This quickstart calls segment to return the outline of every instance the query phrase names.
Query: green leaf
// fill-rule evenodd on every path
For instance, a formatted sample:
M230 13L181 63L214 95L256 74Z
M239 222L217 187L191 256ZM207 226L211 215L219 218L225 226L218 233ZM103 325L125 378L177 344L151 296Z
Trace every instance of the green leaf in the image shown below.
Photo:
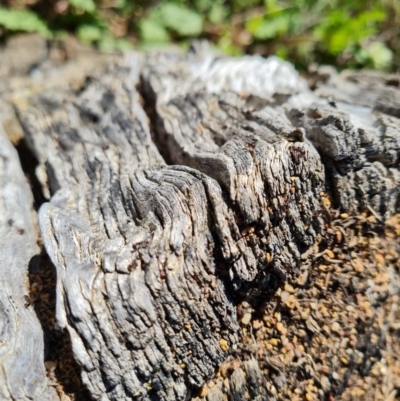
M79 40L86 43L92 43L98 41L103 37L104 31L99 26L95 25L83 24L78 27L77 32L76 32Z
M243 55L243 51L232 43L232 33L231 31L227 31L220 39L217 46L223 53L228 54L234 56L241 56Z
M313 31L315 37L321 41L321 45L327 49L330 54L337 55L347 50L361 45L364 40L369 38L378 32L378 22L384 20L386 15L380 8L367 11L361 11L355 15L351 15L350 11L342 10L336 10L331 12L327 19L323 20ZM362 57L361 52L358 57Z
M255 17L248 19L245 23L245 28L254 36L255 34L259 29L262 24L263 24L264 20L263 16L255 16Z
M115 41L115 46L117 50L124 51L129 50L133 48L133 44L129 41L125 39L121 38L116 38Z
M392 51L381 42L375 41L370 44L367 48L368 55L373 64L374 68L381 69L388 68L392 62L393 56Z
M373 9L375 10L366 11L359 14L358 18L362 20L367 23L384 21L385 20L387 16L385 11L380 9Z
M0 8L0 25L9 30L12 31L37 32L45 36L49 36L50 32L45 22L39 18L36 14L30 11L26 10L11 10L1 7Z
M275 38L280 36L288 32L290 25L290 14L279 14L273 17L269 16L263 20L260 16L250 20L246 23L246 27L253 36L255 38L259 40L263 40Z
M278 45L275 49L275 55L278 57L282 59L287 59L288 57L288 51L287 47Z
M227 7L217 3L212 6L208 16L210 22L214 24L220 24L224 22L227 17L229 12L228 11Z
M128 41L124 39L118 38L116 38L110 34L106 34L99 40L98 45L99 49L103 51L107 51L118 50L123 51L131 49L133 47L131 43Z
M182 5L175 3L163 3L155 9L154 18L155 19L159 20L164 27L173 31L182 36L197 36L201 34L203 25L203 19L200 14Z
M89 13L94 13L96 10L96 6L93 0L69 0L69 3L76 8L79 8Z
M209 9L216 3L215 0L195 0L194 4L194 8L199 11L201 12L205 12Z
M351 42L353 42L346 29L339 29L333 32L333 33L328 40L328 48L330 52L331 53L336 55L344 51Z
M264 5L265 3L265 8L267 13L273 13L277 12L281 10L281 6L280 6L278 1L276 0L265 0Z
M170 38L168 33L166 29L158 22L150 18L141 21L139 25L141 38L146 42L161 43L168 42Z

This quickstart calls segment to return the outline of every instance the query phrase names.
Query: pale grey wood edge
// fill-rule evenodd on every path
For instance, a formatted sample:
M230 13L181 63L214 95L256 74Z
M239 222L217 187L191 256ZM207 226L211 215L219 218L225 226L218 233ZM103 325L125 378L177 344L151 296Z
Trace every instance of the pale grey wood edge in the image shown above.
M58 397L53 387L50 387L46 377L44 362L44 348L43 331L32 307L28 305L25 299L29 294L28 267L31 259L40 252L37 243L38 232L34 223L33 198L28 183L22 171L17 153L0 128L0 400L56 400Z

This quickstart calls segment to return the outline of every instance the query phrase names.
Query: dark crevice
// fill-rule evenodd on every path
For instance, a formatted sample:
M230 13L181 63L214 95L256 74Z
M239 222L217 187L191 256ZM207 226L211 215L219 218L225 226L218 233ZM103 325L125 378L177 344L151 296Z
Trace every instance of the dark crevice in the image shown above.
M38 161L30 150L25 141L26 140L22 140L16 147L19 157L22 168L25 175L28 180L34 199L34 207L36 212L42 204L47 201L44 195L42 190L42 186L37 177L35 171L39 163Z
M81 377L81 368L74 359L71 341L68 330L59 328L56 319L56 269L43 249L41 254L33 257L30 262L29 267L30 297L30 307L33 307L43 330L45 348L44 357L44 361L52 364L55 369L48 369L48 375L52 384L54 384L60 398L64 395L70 396L76 401L84 401L91 400L90 394L83 385Z
M160 130L158 127L159 122L159 118L156 111L156 93L155 95L148 84L142 78L136 89L141 97L141 104L148 118L148 121L151 139L164 160L168 165L172 165L176 164L173 160L165 135L161 135Z

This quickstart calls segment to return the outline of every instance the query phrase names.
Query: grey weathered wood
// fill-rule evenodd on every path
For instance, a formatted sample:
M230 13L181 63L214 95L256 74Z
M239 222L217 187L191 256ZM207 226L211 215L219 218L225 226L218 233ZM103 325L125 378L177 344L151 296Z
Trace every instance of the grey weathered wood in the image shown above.
M50 387L45 374L43 332L34 311L25 298L29 293L28 268L30 260L40 252L37 243L38 232L34 214L32 209L33 199L29 186L22 171L17 153L0 128L0 400L54 400L58 399L54 389Z
M327 79L315 93L311 91L290 65L274 58L267 60L257 57L238 59L213 57L203 45L193 48L187 56L177 52L152 53L144 61L136 55L119 60L106 72L91 79L79 90L49 88L44 92L16 102L18 118L24 129L27 143L40 163L38 171L47 171L47 180L41 180L51 198L40 210L39 219L44 245L57 270L57 317L59 325L70 332L75 357L81 365L83 382L94 399L115 400L185 400L194 395L238 343L234 292L257 289L261 297L273 273L283 277L292 274L323 228L319 193L329 187L343 209L371 207L377 214L389 216L399 208L399 141L399 123L391 105L381 112L371 104L359 104L355 96L347 101L322 93L323 87L331 85ZM227 392L217 386L207 397L211 401L249 399L260 400L266 399L262 376L255 359L244 363L231 374ZM140 86L145 102L134 88Z
M327 180L339 205L346 211L360 209L371 208L376 214L387 218L400 210L400 176L399 172L400 158L400 103L399 76L379 73L345 71L339 74L331 68L324 67L317 71L316 88L312 98L308 98L301 108L294 108L288 113L294 125L306 127L309 137L321 154L327 170Z
M0 69L0 122L6 135L16 146L23 137L23 131L15 114L13 103L32 94L56 87L58 91L72 88L79 89L87 75L104 68L105 64L115 56L111 54L100 54L90 49L68 41L60 48L37 35L19 35L10 38L5 46L0 46L0 58L1 62Z
M227 238L227 246L234 246L229 227L234 221L222 199L221 190L214 180L188 167L167 167L151 140L145 115L138 102L132 67L121 64L90 85L78 96L58 95L54 92L34 98L31 106L19 111L21 121L39 161L47 162L52 201L42 206L39 217L45 247L57 269L57 317L60 327L68 327L75 355L83 368L83 381L95 399L137 399L184 400L191 388L200 386L226 357L228 348L235 347L237 326L235 310L216 271L217 237Z
M339 206L344 210L372 208L376 214L387 217L393 215L399 208L400 119L400 89L395 75L378 80L373 74L337 73L329 69L328 77L313 93L289 65L274 58L266 60L256 56L237 59L213 57L203 46L195 46L187 58L178 52L150 54L143 70L144 89L149 101L155 103L158 122L155 131L159 141L169 147L167 152L174 163L183 163L199 168L199 150L209 151L212 143L219 140L217 147L227 147L232 141L218 125L221 111L214 109L210 117L203 115L206 102L215 102L215 95L233 91L246 99L240 103L231 93L220 99L220 103L237 104L248 120L263 115L268 122L266 126L279 135L299 132L313 144L321 154L326 173L326 183L333 193ZM179 121L184 121L188 114L197 122L203 118L211 125L200 132L193 131L180 132ZM232 194L232 182L229 186L231 198L237 202L237 195ZM204 92L214 95L209 100L202 99ZM229 115L231 121L238 117ZM218 172L207 172L213 176Z
M324 170L318 153L305 136L305 131L292 126L284 114L267 107L260 111L254 96L264 94L264 101L278 93L289 94L307 88L290 65L274 58L266 61L260 57L249 57L242 60L226 59L210 60L210 53L203 54L199 53L188 58L179 53L169 53L149 54L143 69L143 87L148 102L155 105L155 133L157 144L173 164L182 164L195 168L216 179L227 192L228 203L237 215L238 225L244 240L240 251L245 263L232 269L232 276L242 282L252 282L264 269L271 269L285 277L294 270L302 253L313 243L321 229L321 220L316 217L324 179ZM266 76L262 79L261 73L264 69ZM262 83L257 87L257 80Z

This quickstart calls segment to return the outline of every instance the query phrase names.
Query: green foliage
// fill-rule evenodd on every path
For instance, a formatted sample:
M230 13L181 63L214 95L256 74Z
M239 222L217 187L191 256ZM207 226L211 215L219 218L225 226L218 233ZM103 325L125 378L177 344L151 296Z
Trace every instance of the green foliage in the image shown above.
M166 28L157 21L150 18L148 18L141 21L139 26L140 28L141 39L147 43L164 43L170 41L170 36Z
M94 44L103 50L124 49L134 46L164 45L173 42L186 46L191 38L206 38L222 51L234 55L257 52L265 55L274 54L291 60L299 68L305 68L312 62L334 64L340 68L355 68L364 67L394 70L399 66L400 54L399 26L400 22L400 2L396 0L164 0L153 1L133 0L36 0L34 7L31 0L8 0L10 8L0 7L0 35L18 31L37 32L58 37L63 32L73 33L83 42ZM38 15L33 9L42 11Z
M251 19L247 21L245 25L246 29L251 33L254 39L261 40L271 39L282 36L288 33L290 29L291 23L291 18L290 14L283 12L278 12L274 15L266 16L265 17L259 16Z
M94 13L96 10L96 5L93 0L69 0L69 3L74 7L78 9L81 9L86 12L90 13Z
M164 2L152 10L147 19L158 24L162 28L164 28L176 33L181 37L190 37L199 36L202 32L203 19L200 14L181 4L170 2Z
M378 29L377 22L385 20L386 15L382 10L376 9L374 10L361 12L357 15L351 16L348 11L336 10L331 13L326 20L317 26L314 30L315 37L323 43L329 53L336 55L340 54L348 48L353 47L360 43L364 40L376 34Z
M48 36L50 32L46 24L38 15L31 11L23 9L21 10L7 9L3 7L0 7L0 27L3 27L10 31L14 31L35 32L39 33L45 36Z
M85 43L91 43L102 40L103 35L103 31L100 26L86 24L82 24L77 28L76 32L78 39Z

